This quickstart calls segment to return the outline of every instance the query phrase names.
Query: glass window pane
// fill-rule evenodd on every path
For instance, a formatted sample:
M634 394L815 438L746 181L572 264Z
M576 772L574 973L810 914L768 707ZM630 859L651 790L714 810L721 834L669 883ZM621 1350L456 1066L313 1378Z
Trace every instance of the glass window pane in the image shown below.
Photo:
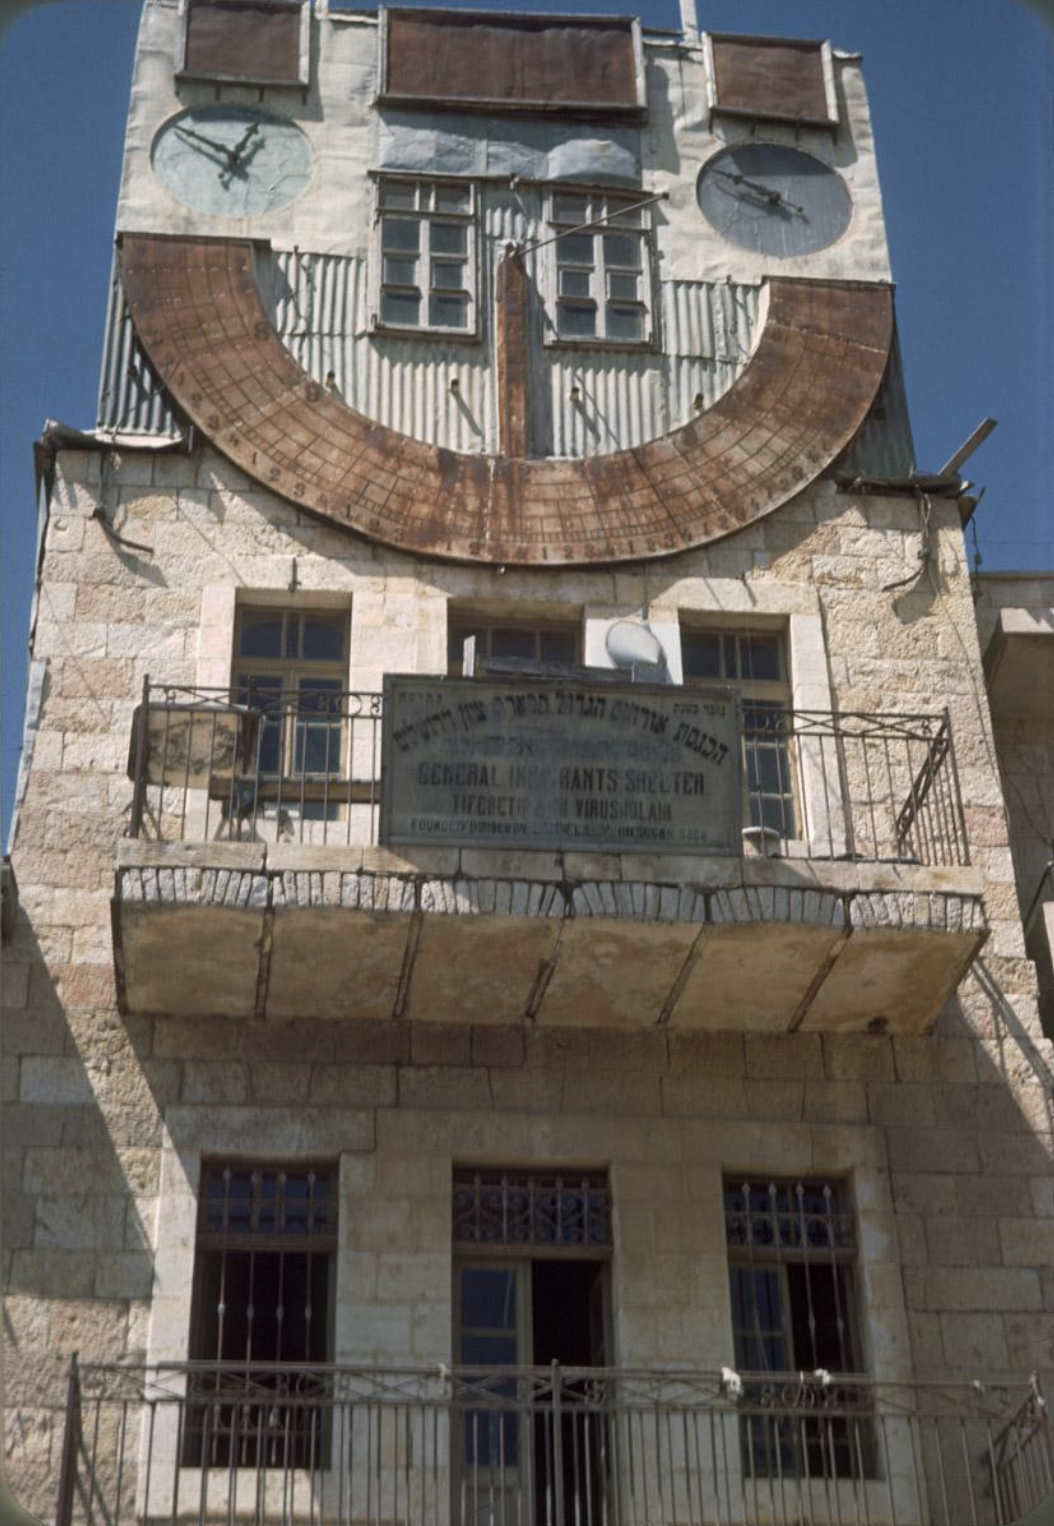
M497 1366L516 1365L517 1357L517 1341L515 1335L480 1334L463 1332L461 1339L461 1360L464 1364L491 1367Z
M337 661L343 657L346 623L346 617L341 613L310 612L303 615L302 620L303 643L301 656L306 660Z
M468 187L451 184L439 184L434 189L434 209L441 212L452 212L469 213L471 208L471 193Z
M644 317L643 309L639 307L621 307L609 305L607 309L607 338L637 341L645 338Z
M448 254L468 254L468 227L464 224L449 224L436 221L431 225L431 248L433 253Z
M564 267L559 270L559 295L563 297L590 297L590 271L577 269L569 267Z
M446 262L433 260L431 266L431 283L433 288L462 291L466 291L466 265L462 262Z
M402 258L386 256L384 260L383 271L384 282L405 286L417 286L417 260L412 258Z
M587 337L594 336L596 332L596 307L592 304L560 302L557 309L558 317L558 330L560 334L570 337Z
M548 630L542 629L539 633L539 647L541 659L545 661L575 662L577 654L577 639L575 631Z
M640 292L640 277L634 274L612 273L608 275L608 295L610 299L632 302L639 302Z
M416 186L414 182L383 181L381 185L380 192L380 205L386 208L411 209L415 207Z
M595 261L594 238L592 234L572 234L560 239L557 245L558 262L583 266L593 266Z
M614 224L621 226L640 226L643 209L638 207L634 210L627 210L634 206L634 201L644 200L643 195L623 203L609 196L607 203L607 209L610 221Z
M458 296L434 295L430 298L429 309L429 322L431 326L460 329L467 329L469 325L469 304L467 295Z
M583 195L568 193L560 193L554 196L553 205L553 215L554 221L575 225L580 224L588 220L588 205L587 198Z
M381 322L415 327L420 325L420 298L416 294L384 289L381 296Z
M507 627L494 627L491 632L491 655L499 657L535 658L537 651L537 635L533 629L519 629Z
M382 245L385 251L408 252L417 252L420 247L420 225L418 221L385 216L383 220L382 235Z
M604 257L607 265L634 268L641 268L641 241L628 234L604 234Z
M460 1316L462 1327L466 1329L515 1332L517 1319L516 1304L517 1275L514 1270L491 1267L471 1267L463 1266L460 1271Z
M780 655L780 642L777 636L764 636L754 635L742 637L740 641L740 650L743 678L761 681L779 681L782 677Z
M245 609L240 612L238 655L245 657L280 657L282 653L283 616L281 611L251 610Z
M682 659L684 676L690 679L723 677L721 663L721 639L718 633L682 631Z

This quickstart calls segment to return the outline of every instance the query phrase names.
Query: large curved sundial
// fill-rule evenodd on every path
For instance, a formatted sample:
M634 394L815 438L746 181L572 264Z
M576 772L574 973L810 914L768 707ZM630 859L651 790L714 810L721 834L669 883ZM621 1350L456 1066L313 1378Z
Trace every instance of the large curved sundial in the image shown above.
M125 235L121 255L124 289L140 342L173 399L212 443L246 474L304 509L373 540L421 554L487 563L560 565L635 560L669 554L722 537L771 512L816 479L852 439L871 407L885 372L892 336L891 290L876 284L770 279L765 320L752 357L730 389L692 422L639 446L581 460L533 459L523 454L521 340L524 274L515 254L507 254L499 273L498 348L506 451L492 456L460 454L418 441L358 414L308 376L276 335L256 288L251 245L231 240Z

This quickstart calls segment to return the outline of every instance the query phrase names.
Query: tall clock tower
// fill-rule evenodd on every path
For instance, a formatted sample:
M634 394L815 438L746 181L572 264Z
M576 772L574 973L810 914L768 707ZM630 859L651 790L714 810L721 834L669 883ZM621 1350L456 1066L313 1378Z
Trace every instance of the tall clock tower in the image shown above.
M893 292L861 60L822 41L648 30L636 18L400 7L367 14L284 0L147 0L136 52L97 427L49 430L38 451L47 512L38 611L3 1042L9 1060L6 1400L13 1414L12 1482L32 1508L71 1522L224 1521L676 1526L699 1521L997 1526L1043 1496L1051 1457L1038 1376L1054 1327L1043 1276L1050 1136L1035 985L1018 916L961 533L968 483L915 470L895 332Z

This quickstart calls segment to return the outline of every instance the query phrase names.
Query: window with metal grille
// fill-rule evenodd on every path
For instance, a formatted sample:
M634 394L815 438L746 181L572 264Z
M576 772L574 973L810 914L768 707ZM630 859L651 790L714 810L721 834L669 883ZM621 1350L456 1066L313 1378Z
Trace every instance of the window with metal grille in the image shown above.
M631 346L646 344L651 340L651 242L649 209L640 205L645 195L640 192L626 194L568 189L553 191L549 204L550 221L555 235L551 241L554 329L549 342L599 342Z
M210 1163L203 1167L199 1204L192 1306L190 1358L209 1365L192 1373L183 1461L187 1466L317 1466L323 1464L330 1440L323 1423L324 1409L311 1403L310 1387L299 1379L303 1370L331 1361L332 1331L333 1257L336 1245L336 1168L331 1165Z
M854 1216L845 1203L845 1182L725 1180L724 1197L736 1365L744 1374L770 1374L768 1383L746 1381L741 1399L741 1428L746 1463L759 1475L808 1473L812 1476L871 1476L874 1464L871 1427L859 1407L858 1391L838 1387L836 1375L862 1371L855 1277L857 1248ZM801 1401L801 1412L796 1415L793 1394ZM793 1379L789 1385L773 1381L781 1376ZM780 1418L766 1412L779 1406Z
M516 1170L464 1168L454 1171L452 1211L454 1243L459 1246L553 1250L607 1249L612 1245L611 1194L604 1171L533 1172Z
M784 839L797 837L796 793L793 764L791 694L783 637L779 631L743 631L710 629L684 624L681 628L682 667L685 683L721 682L737 685L741 695L745 785L747 793L746 815L753 826L766 828Z
M377 240L379 300L376 325L384 330L435 331L474 336L477 324L477 299L476 216L474 187L466 182L384 177L378 183Z
M477 657L514 658L541 663L574 663L580 660L580 628L578 624L510 619L494 619L467 614L451 614L448 627L448 674L458 677L463 671L464 641L475 637Z

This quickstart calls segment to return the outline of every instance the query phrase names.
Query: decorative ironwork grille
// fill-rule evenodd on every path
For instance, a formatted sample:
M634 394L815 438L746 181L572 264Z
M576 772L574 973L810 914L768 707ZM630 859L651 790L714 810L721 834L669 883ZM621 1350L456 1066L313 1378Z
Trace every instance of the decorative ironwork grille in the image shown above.
M845 1418L846 1400L833 1375L859 1370L854 1270L857 1246L854 1216L844 1208L842 1185L823 1182L747 1181L725 1184L725 1209L737 1368L752 1374L769 1374L778 1381L746 1382L742 1428L745 1466L760 1476L784 1473L793 1476L821 1468L837 1476L867 1476L873 1465L873 1447L866 1418ZM794 1405L805 1413L793 1424L769 1418L777 1398L784 1404L787 1374L801 1391ZM840 1412L836 1423L829 1417L832 1405Z
M332 1255L336 1245L336 1173L332 1167L217 1163L204 1166L200 1193L191 1341L191 1359L222 1365L191 1376L191 1386L200 1402L183 1440L185 1466L247 1466L261 1464L273 1451L286 1455L296 1467L324 1454L328 1444L317 1407L283 1408L281 1426L275 1431L275 1401L287 1384L288 1376L266 1371L266 1364L325 1362L330 1354L329 1310Z
M610 1190L604 1172L553 1174L516 1171L458 1169L453 1176L453 1239L455 1244L492 1247L539 1248L547 1250L606 1249L612 1245Z

